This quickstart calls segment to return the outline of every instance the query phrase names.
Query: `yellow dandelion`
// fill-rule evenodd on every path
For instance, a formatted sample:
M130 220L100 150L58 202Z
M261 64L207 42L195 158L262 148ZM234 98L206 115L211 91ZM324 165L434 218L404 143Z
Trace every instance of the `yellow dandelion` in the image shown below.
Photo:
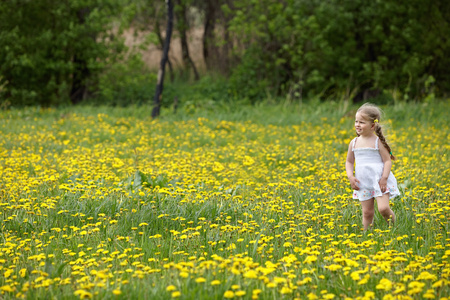
M242 275L246 278L254 278L252 279L258 278L258 275L256 271L254 270L249 270Z
M87 290L79 289L81 290L76 290L74 293L75 296L79 296L80 299L88 299L92 298L92 294L86 291Z
M227 290L224 294L224 298L225 298L229 299L234 297L234 292L230 290Z
M431 289L429 289L429 291L428 289L424 295L423 293L423 298L428 299L434 299L436 298L435 291Z
M114 289L113 292L114 295L121 295L122 293L120 289Z
M6 286L1 286L0 289L1 291L8 292L14 292L16 290L15 287L11 287L10 285L4 285Z
M371 291L366 291L364 295L364 299L366 300L375 299L375 293Z
M170 285L166 287L166 291L169 292L177 290L176 289L176 287L174 285Z
M437 280L437 276L426 271L422 271L424 272L421 272L417 278L417 280L433 280L433 281Z
M366 274L368 275L365 275L363 279L361 279L358 283L358 285L363 285L367 283L370 277L370 275Z
M313 255L309 256L307 256L304 261L304 263L308 264L312 264L313 262L317 261L317 256Z
M185 278L189 277L189 273L187 272L180 272L179 276L180 274L180 277Z
M13 272L13 270L9 269L7 269L4 273L4 278L9 278Z
M404 284L397 283L396 285L396 289L394 290L393 294L398 294L403 292L407 289L406 288Z
M213 280L211 283L212 286L219 285L222 283L218 280Z
M308 294L307 297L309 300L315 300L319 299L319 297L311 292L311 293Z
M326 267L331 271L336 271L343 268L342 267L342 266L337 264L333 264Z
M248 156L245 156L243 161L243 165L246 166L250 166L254 164L255 162L255 161L252 157Z
M392 283L389 279L383 278L382 278L379 283L380 284L376 285L376 289L385 290L383 291L388 291L392 289Z
M173 293L172 291L171 297L173 298L177 298L181 296L181 292L179 291L174 291Z
M215 172L219 172L225 169L225 167L219 162L214 162L213 171Z
M440 279L442 280L437 281L434 283L433 283L432 287L435 288L440 288L444 286L446 283L447 285L447 281L444 279Z
M19 275L23 278L25 277L27 272L25 268L23 268L19 271Z
M415 281L408 283L408 294L411 295L417 294L422 292L423 288L425 285L426 284L421 282Z

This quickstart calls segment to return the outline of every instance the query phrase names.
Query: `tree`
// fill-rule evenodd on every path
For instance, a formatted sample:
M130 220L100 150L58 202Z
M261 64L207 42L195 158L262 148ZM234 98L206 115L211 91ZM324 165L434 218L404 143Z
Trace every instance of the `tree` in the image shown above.
M204 20L203 51L203 55L206 66L209 71L218 72L227 75L231 68L231 50L235 41L240 39L240 35L232 36L230 33L228 26L234 12L233 7L233 1L229 0L205 0L199 6L204 13Z
M85 97L88 89L87 85L87 81L91 75L91 71L88 64L89 57L87 57L82 49L77 49L73 56L73 68L74 66L73 74L72 85L70 93L70 99L73 104L77 104L81 102ZM86 24L86 19L90 12L91 8L87 7L82 7L77 13L78 24L82 25ZM90 34L93 42L95 42L96 34Z
M83 100L84 96L89 88L94 89L96 78L103 68L105 61L112 60L114 55L122 48L118 47L117 40L111 40L111 16L117 15L121 10L120 0L92 0L63 2L47 0L24 1L20 0L0 1L0 4L0 68L0 85L4 85L0 96L3 101L8 101L13 105L41 105L46 106L70 102L77 103Z
M400 91L404 99L423 97L431 87L436 91L436 95L445 95L450 92L449 75L445 70L450 62L447 54L450 50L450 5L448 1L432 1L426 4L419 0L400 1L382 0L369 2L361 0L288 0L284 1L272 0L241 0L233 2L233 16L228 28L234 39L239 41L239 46L235 48L239 63L234 67L230 78L231 90L244 97L256 100L266 96L267 92L273 95L282 95L291 94L298 98L304 97L339 98L353 98L357 93L380 95L382 91Z
M152 118L157 118L160 114L161 99L163 91L165 68L168 59L168 55L170 44L173 27L173 0L166 0L167 10L167 17L168 15L167 21L166 34L164 46L160 66L158 73L156 89L154 97L154 104L152 112Z
M176 5L175 8L175 12L177 19L177 29L180 36L181 47L182 51L182 58L184 67L188 73L191 68L194 74L195 81L199 79L199 75L196 67L193 61L190 56L189 51L186 32L188 28L188 24L186 14L186 0L175 0Z
M205 0L205 20L204 24L203 47L203 56L207 67L210 71L213 66L213 59L218 56L218 50L215 44L215 35L214 33L216 25L216 5L217 0Z

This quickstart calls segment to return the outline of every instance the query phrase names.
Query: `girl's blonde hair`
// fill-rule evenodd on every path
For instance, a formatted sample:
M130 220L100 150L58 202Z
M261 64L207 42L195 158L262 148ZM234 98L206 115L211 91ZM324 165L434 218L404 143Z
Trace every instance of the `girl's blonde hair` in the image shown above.
M396 159L394 155L393 156L392 151L385 138L382 132L382 127L379 123L381 120L382 110L375 105L370 103L366 103L360 107L357 111L358 112L366 116L367 119L374 123L375 123L375 132L379 139L390 153L390 157L393 161L394 160Z

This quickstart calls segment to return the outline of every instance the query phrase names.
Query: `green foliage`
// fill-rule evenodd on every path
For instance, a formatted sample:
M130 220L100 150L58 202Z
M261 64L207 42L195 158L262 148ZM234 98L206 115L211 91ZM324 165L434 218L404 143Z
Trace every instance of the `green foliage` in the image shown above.
M243 54L242 62L234 69L231 77L230 78L230 84L233 92L241 97L248 98L253 103L260 99L264 99L266 95L266 91L274 88L274 83L270 82L270 77L267 75L271 72L266 68L266 65L263 60L265 58L258 57L261 53L254 53L259 51L256 47L252 47Z
M144 65L139 55L133 55L125 61L117 62L108 66L105 70L99 77L99 87L93 98L90 102L94 104L110 105L115 106L139 105L145 103L151 103L155 92L156 82L156 74L149 71Z
M253 98L258 98L266 94L265 88L273 95L288 95L292 98L310 97L319 95L336 98L351 98L359 91L373 88L383 90L392 90L399 89L405 99L426 97L427 90L425 86L429 77L434 76L436 89L442 95L450 90L448 74L443 67L450 63L449 58L444 56L442 51L448 52L450 48L449 40L442 37L450 35L450 28L447 14L450 6L442 1L430 3L425 7L421 1L343 1L315 1L292 0L283 2L272 0L255 1L249 0L242 0L235 3L235 11L228 30L241 37L241 43L236 49L237 55L241 57L241 63L234 69L231 77L232 87L241 94Z
M218 63L200 82L192 83L186 78L178 78L173 82L165 81L162 105L169 108L177 97L182 105L191 106L191 111L216 105L219 100L225 103L240 101L254 104L266 98L300 101L313 98L328 99L351 99L369 90L378 90L377 101L385 102L422 99L427 102L448 96L450 89L450 76L448 72L450 45L450 2L439 0L425 4L419 0L405 1L380 0L376 1L351 0L312 1L300 0L236 0L215 2L216 28L215 42L218 49L225 44L230 51L218 51L214 56ZM146 34L139 53L146 50L149 43L161 47L166 15L165 1L133 0L88 0L63 2L44 0L29 1L9 0L0 3L0 108L34 105L49 106L69 103L71 92L79 79L88 89L86 95L90 104L115 106L140 105L153 102L156 75L147 69L134 48L123 57L124 47L120 31L126 27ZM206 5L203 1L181 0L175 9L186 6L189 25L176 20L176 28L184 29L204 26ZM229 62L230 77L217 79L211 75L223 68L223 62Z
M373 228L363 233L361 226L361 209L359 201L353 201L343 165L348 143L354 134L352 127L355 107L344 101L322 103L315 101L269 105L264 103L235 107L232 113L207 112L209 117L204 119L201 110L187 120L185 115L162 115L159 121L150 120L142 107L95 107L81 106L45 109L36 107L0 111L0 165L2 248L0 285L3 299L172 299L250 299L367 298L382 299L386 294L413 299L442 298L449 294L450 287L447 283L449 232L447 148L449 100L443 100L420 103L401 101L384 109L388 117L381 122L393 125L395 134L389 134L398 158L393 168L403 195L390 201L398 222L390 227L377 211ZM207 91L207 81L198 86Z
M31 1L11 0L0 3L0 62L0 95L1 102L9 101L10 105L17 106L36 104L44 106L67 103L73 78L82 76L85 84L95 87L96 75L102 69L107 58L111 59L111 55L121 50L120 44L115 43L110 30L111 22L110 16L117 14L120 7L120 0L92 0L63 2L43 0ZM78 65L81 60L84 65Z
M137 170L134 175L134 176L129 177L127 184L129 187L137 190L143 187L155 188L157 186L161 187L166 187L170 181L165 175L152 176L151 174L147 174Z
M193 83L176 82L168 84L170 90L168 94L173 94L175 97L175 93L179 94L180 101L184 103L199 104L206 102L216 102L223 101L227 102L231 101L233 96L230 94L228 81L224 78L219 76L204 76L199 80Z
M244 99L239 99L237 95L233 94L229 87L230 85L227 79L223 77L214 75L206 75L194 82L186 81L178 77L172 82L168 80L165 82L164 89L162 96L162 107L169 110L171 114L175 110L181 114L185 114L190 117L200 111L216 111L219 107L221 112L226 112L240 104L249 102ZM151 104L154 102L146 102Z

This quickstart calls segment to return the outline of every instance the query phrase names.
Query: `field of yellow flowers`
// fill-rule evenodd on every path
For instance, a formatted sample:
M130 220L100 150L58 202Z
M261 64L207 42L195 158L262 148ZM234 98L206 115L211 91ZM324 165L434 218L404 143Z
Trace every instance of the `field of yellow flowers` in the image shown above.
M154 120L142 113L136 115L125 109L78 108L73 110L43 109L35 108L0 112L0 298L5 299L260 299L450 299L450 239L449 124L446 116L450 108L448 101L438 105L411 104L395 108L382 123L388 127L387 135L397 160L392 164L402 195L391 202L399 221L391 228L377 212L372 230L362 231L360 203L353 198L344 167L348 143L353 137L354 107L349 107L340 113L320 106L315 109L285 109L286 118L280 113L251 111L232 117L221 115L163 118Z

